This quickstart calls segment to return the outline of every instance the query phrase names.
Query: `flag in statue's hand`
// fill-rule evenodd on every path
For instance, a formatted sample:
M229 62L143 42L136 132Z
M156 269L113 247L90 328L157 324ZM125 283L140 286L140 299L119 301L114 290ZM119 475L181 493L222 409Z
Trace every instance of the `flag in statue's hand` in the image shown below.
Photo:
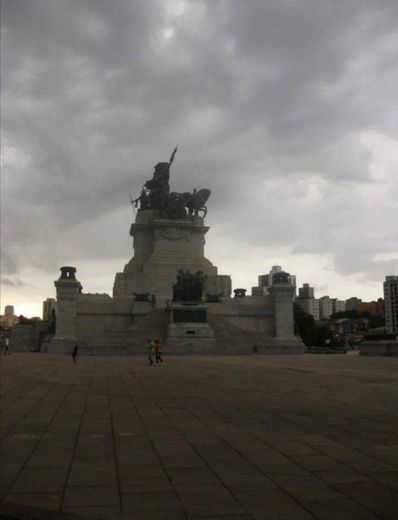
M174 159L175 155L177 151L177 146L176 146L170 158L169 164L171 165Z

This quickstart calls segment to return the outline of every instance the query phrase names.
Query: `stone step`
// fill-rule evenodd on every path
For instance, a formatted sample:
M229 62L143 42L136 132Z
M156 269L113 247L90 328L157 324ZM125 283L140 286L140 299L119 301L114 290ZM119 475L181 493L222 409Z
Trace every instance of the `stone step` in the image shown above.
M154 309L127 329L111 329L103 336L89 340L86 345L88 352L98 352L98 355L116 352L122 352L133 355L138 354L146 354L147 338L160 339L165 345L165 354L169 346L169 352L184 353L183 342L180 346L172 338L166 339L169 318L163 309ZM280 353L285 348L286 353L294 352L294 348L281 347L276 340L262 332L244 330L233 324L219 315L208 313L208 322L214 332L214 340L205 345L203 341L203 349L208 352L217 353L251 354ZM186 353L193 352L201 350L201 342L199 338L190 345L189 340L184 340L187 346Z

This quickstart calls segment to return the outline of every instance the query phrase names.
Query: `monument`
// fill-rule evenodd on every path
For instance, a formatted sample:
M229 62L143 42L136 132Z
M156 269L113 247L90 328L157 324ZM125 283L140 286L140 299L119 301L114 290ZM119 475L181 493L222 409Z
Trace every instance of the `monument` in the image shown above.
M72 267L61 267L61 276L55 283L57 291L57 312L56 333L49 346L49 352L68 352L78 342L80 354L127 354L142 353L146 337L159 338L165 343L166 352L183 354L194 353L298 353L304 351L304 345L294 336L293 317L293 288L283 277L274 284L269 295L248 298L244 289L235 289L235 297L231 298L232 287L230 275L219 275L217 268L204 256L205 236L209 229L204 222L211 191L206 188L181 193L170 190L170 170L177 151L176 147L168 161L156 164L152 177L143 184L139 196L131 202L137 210L136 217L130 228L130 234L133 238L134 255L115 278L112 295L84 293Z
M170 168L177 150L175 149L169 161L156 164L152 179L145 183L138 198L132 201L135 206L139 206L135 223L131 225L130 234L133 238L134 255L122 272L116 275L113 292L114 298L130 297L132 293L142 294L149 293L159 306L164 306L166 302L173 300L173 286L176 281L177 273L181 270L202 271L205 281L204 291L227 297L231 291L231 281L229 276L219 276L216 268L204 255L205 235L209 228L204 225L204 218L207 212L206 203L210 195L210 189L195 190L191 193L170 192L169 180Z

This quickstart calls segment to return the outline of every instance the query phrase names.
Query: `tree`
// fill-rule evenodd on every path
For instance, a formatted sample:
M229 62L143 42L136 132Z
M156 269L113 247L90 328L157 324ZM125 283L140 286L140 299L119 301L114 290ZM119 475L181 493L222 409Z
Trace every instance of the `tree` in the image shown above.
M298 303L294 303L294 320L296 331L300 336L306 346L312 346L314 343L314 337L315 321L312 315L309 314L302 309Z
M326 346L326 340L331 340L333 336L332 333L328 327L322 324L319 325L315 323L313 316L303 310L298 303L294 303L294 320L297 331L306 346Z

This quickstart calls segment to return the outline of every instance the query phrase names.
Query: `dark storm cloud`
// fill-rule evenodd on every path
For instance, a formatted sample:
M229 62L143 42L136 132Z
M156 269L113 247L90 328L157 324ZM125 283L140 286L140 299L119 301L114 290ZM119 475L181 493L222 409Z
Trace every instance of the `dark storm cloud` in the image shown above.
M380 261L374 259L376 253L386 253L397 238L391 223L397 212L393 184L372 172L372 152L361 140L365 132L396 139L397 43L398 3L391 1L349 0L339 3L324 0L296 2L286 0L241 2L237 1L103 1L5 0L2 5L3 27L3 144L5 148L3 191L6 198L3 239L8 245L4 273L17 273L26 263L54 272L65 251L74 251L75 259L124 256L128 225L121 227L122 215L129 219L129 191L137 193L157 161L166 160L177 141L180 146L172 172L172 188L181 191L207 186L212 189L208 221L248 248L265 237L270 247L289 244L293 252L331 253L336 271L345 274L360 272L380 277ZM372 191L381 182L386 186L383 205ZM361 236L361 247L354 251L352 237Z

